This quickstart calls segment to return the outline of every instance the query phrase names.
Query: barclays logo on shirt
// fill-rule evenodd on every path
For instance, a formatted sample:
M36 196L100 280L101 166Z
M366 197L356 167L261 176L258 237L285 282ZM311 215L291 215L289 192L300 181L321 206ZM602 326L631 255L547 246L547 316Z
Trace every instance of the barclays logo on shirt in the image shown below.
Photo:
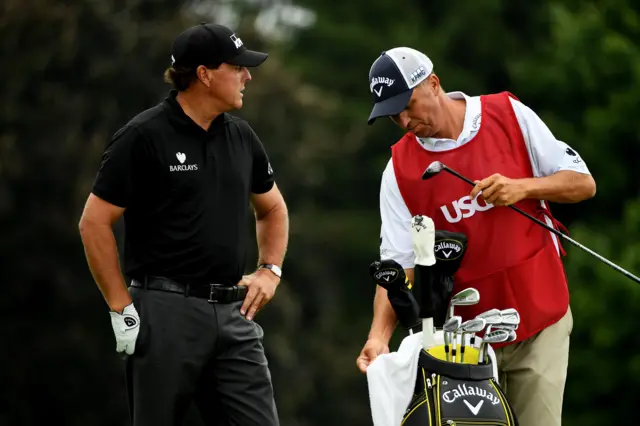
M197 164L183 164L186 160L186 154L180 152L176 152L176 157L181 164L177 165L170 165L169 168L170 172L183 171L196 171L199 169L198 168Z

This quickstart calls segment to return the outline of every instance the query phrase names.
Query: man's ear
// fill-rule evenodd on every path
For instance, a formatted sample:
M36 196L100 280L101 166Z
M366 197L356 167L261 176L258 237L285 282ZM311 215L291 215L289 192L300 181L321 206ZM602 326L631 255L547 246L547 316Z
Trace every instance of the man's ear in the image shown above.
M196 74L201 83L205 85L206 87L210 87L212 83L212 78L211 74L205 66L199 65L196 70Z
M439 79L437 75L436 74L432 74L428 81L429 87L429 88L433 94L438 94L439 90L442 90L444 93L444 89L441 87Z

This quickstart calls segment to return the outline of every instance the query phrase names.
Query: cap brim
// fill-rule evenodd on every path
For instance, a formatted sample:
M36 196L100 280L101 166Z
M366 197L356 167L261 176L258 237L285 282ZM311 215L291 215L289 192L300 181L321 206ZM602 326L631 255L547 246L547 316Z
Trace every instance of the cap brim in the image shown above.
M379 117L390 116L396 115L403 111L409 102L413 91L413 88L380 102L375 103L367 123L370 125Z
M263 63L267 58L268 54L260 52L249 50L244 50L243 52L236 56L224 62L229 64L247 67L256 67Z

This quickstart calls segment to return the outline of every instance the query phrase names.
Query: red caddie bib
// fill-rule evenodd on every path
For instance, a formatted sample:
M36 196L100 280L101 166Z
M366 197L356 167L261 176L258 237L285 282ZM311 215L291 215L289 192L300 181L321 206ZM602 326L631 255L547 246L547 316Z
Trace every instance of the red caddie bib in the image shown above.
M472 140L455 149L442 152L429 152L421 147L413 134L408 133L392 147L392 161L400 192L411 214L422 214L432 218L437 229L464 233L468 239L468 247L460 268L455 275L455 293L471 286L480 291L480 302L474 306L456 307L456 314L467 320L489 309L516 308L520 314L521 323L517 331L518 341L526 339L562 318L567 311L569 302L568 286L563 265L550 232L512 209L487 205L481 197L470 199L471 185L444 171L428 180L420 179L424 171L433 161L440 161L473 181L480 180L496 173L515 179L533 177L530 160L518 122L509 99L510 92L481 96L482 119L480 130ZM555 223L548 208L538 200L522 200L516 206L543 221L547 217Z

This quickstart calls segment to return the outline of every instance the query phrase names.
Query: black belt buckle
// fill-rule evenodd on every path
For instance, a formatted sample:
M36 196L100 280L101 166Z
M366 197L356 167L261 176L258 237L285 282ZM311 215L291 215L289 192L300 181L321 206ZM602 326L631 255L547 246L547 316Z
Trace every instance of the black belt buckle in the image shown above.
M216 303L220 300L216 299L218 298L214 299L214 290L219 288L222 285L213 283L214 284L209 284L210 288L208 303Z

